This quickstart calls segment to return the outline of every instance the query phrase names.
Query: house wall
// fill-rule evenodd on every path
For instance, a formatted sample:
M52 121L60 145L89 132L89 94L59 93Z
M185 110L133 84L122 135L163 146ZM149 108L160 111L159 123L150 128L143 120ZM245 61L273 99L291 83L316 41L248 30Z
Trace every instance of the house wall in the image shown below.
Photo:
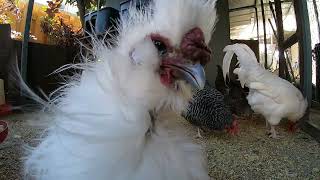
M218 23L217 21L215 32L214 32L211 40L210 45L211 48L213 53L211 62L208 63L205 69L206 71L206 76L211 85L214 85L217 73L217 65L222 65L222 63L224 55L223 50L226 45L230 44L230 31L229 12L228 1L224 0L218 0L216 5L217 9Z

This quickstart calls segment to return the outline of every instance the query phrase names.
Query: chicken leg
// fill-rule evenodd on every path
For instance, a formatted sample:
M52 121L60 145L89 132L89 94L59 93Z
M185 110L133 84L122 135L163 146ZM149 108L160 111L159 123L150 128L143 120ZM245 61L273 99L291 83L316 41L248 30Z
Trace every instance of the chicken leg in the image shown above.
M269 135L271 131L270 128L270 126L267 120L266 121L266 134Z
M270 130L269 137L275 139L279 139L283 137L281 136L276 132L275 127L274 125L270 125L271 129Z
M197 135L195 137L196 139L201 138L202 138L202 136L200 132L200 128L197 128Z

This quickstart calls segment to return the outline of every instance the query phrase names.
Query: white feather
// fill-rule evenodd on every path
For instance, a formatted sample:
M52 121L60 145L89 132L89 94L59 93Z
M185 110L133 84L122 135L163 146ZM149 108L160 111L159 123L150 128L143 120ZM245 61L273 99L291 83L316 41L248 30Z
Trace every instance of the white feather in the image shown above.
M225 78L229 71L231 60L234 53L235 53L240 64L238 68L234 71L239 77L240 82L242 86L246 86L250 89L248 97L247 95L248 102L254 111L263 115L271 125L277 125L282 118L288 118L292 121L298 121L303 116L307 106L307 101L298 89L286 80L282 79L260 66L252 50L247 45L241 44L228 45L224 50L226 53L223 64L223 73Z
M50 180L54 179L69 180L86 180L90 179L99 180L111 179L116 180L140 180L145 179L166 180L185 179L196 180L209 179L201 148L185 137L185 135L178 132L172 133L169 126L162 122L174 121L176 117L167 118L166 121L160 119L155 122L155 133L147 134L152 124L148 113L149 109L170 109L179 113L184 109L192 95L190 87L182 81L176 81L180 91L173 90L162 85L157 70L160 60L154 47L148 37L151 33L158 33L168 38L174 46L178 46L183 35L194 27L199 27L203 30L206 42L209 42L216 20L215 0L163 0L155 1L151 7L144 12L131 9L126 20L123 16L120 25L116 48L110 49L97 40L93 40L94 47L93 52L97 61L78 65L79 68L84 70L81 76L75 76L72 81L62 89L62 94L52 100L55 106L50 109L53 113L52 121L47 124L47 135L38 146L31 151L25 163L25 179Z

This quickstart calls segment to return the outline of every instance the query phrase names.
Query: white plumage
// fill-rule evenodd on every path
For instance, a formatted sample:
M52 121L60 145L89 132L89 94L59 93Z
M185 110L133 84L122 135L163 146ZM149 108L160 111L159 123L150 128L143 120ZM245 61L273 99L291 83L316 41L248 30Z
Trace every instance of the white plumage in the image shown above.
M307 101L296 87L286 80L280 78L262 67L258 62L252 50L247 45L241 44L228 45L224 50L226 54L223 61L223 67L224 79L228 73L233 54L235 53L239 62L239 68L234 69L234 73L237 74L242 87L246 86L250 89L247 99L253 111L261 114L265 117L267 125L271 126L270 136L274 138L278 138L274 126L279 124L280 120L283 118L288 118L292 122L297 122L304 114L307 107Z
M66 85L59 97L52 100L48 106L53 112L53 119L48 123L47 134L40 144L31 151L25 163L25 179L37 179L86 180L90 179L99 180L141 180L145 179L162 180L172 180L181 179L186 180L209 179L201 149L178 131L172 130L169 122L176 119L157 119L153 126L149 114L149 110L169 109L175 111L179 114L186 106L188 101L192 96L190 85L183 80L178 78L168 85L161 81L159 71L161 71L162 58L150 38L150 34L157 34L167 38L174 49L178 49L185 33L196 27L202 30L206 45L209 41L216 21L215 0L157 0L148 8L144 12L140 12L133 8L129 12L129 17L122 18L119 29L119 36L116 40L117 46L111 50L98 41L94 41L94 53L97 61L84 63L79 65L85 71L79 76L75 76L71 82ZM176 50L168 54L171 58L175 56Z

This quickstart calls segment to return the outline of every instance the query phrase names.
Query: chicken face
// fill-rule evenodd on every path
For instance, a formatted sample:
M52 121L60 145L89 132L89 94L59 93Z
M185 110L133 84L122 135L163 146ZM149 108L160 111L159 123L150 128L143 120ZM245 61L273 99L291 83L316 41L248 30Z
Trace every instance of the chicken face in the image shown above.
M216 20L215 0L163 0L151 2L150 7L146 7L144 11L140 11L133 8L129 10L128 15L124 19L122 16L117 42L118 46L116 51L131 62L126 71L121 64L118 71L121 72L121 76L126 76L123 80L122 86L128 87L127 94L136 99L143 99L151 108L154 105L177 106L182 108L192 96L191 88L198 89L203 89L205 82L205 75L203 66L210 60L211 52L208 46Z
M151 34L151 38L157 50L161 60L160 63L160 75L161 83L168 87L172 87L176 79L177 80L184 80L188 83L193 87L199 89L203 89L205 82L205 75L203 67L210 59L211 54L210 50L204 41L204 36L202 30L199 28L192 28L189 32L185 34L181 41L180 46L173 46L168 38L164 37L159 34Z

